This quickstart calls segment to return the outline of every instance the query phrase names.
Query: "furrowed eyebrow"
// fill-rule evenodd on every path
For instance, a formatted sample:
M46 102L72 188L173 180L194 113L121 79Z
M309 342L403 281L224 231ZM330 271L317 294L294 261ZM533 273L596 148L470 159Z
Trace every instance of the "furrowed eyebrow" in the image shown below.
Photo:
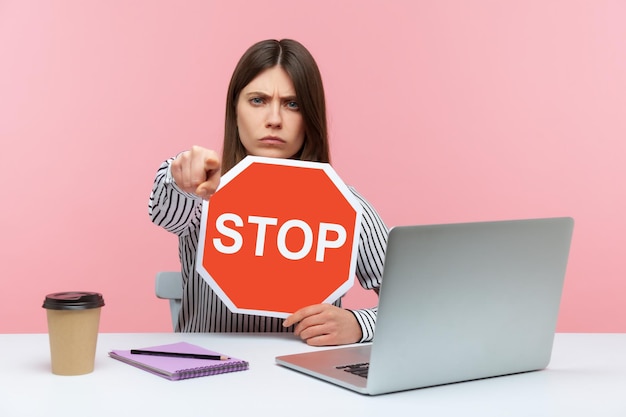
M247 97L259 96L262 97L268 97L270 96L266 93L265 93L258 91L252 91L247 93L244 95Z
M271 95L261 91L250 91L252 92L245 93L245 97L256 97L269 98L273 97ZM297 96L293 95L289 95L281 97L280 96L281 101L297 101Z

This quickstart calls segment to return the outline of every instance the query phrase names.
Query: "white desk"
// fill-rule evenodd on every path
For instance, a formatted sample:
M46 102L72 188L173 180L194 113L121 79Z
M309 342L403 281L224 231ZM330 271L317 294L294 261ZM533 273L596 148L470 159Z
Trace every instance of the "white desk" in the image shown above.
M50 373L47 334L24 334L0 335L0 417L109 416L267 416L478 416L482 417L495 416L626 416L626 334L560 334L556 336L551 364L547 370L529 373L371 397L361 395L275 365L275 355L314 350L291 336L272 334L101 334L99 338L95 372L81 376L57 376ZM110 358L106 354L112 349L128 349L167 343L184 340L249 360L250 370L241 372L179 381L169 381Z

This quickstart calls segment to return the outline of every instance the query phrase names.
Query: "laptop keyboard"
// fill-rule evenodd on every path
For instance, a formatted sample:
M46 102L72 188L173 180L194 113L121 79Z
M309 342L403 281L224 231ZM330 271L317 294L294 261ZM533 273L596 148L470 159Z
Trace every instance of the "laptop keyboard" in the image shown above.
M336 366L336 369L342 369L346 372L352 373L352 374L366 378L367 378L369 367L369 363L356 363L358 364L354 364L346 365Z

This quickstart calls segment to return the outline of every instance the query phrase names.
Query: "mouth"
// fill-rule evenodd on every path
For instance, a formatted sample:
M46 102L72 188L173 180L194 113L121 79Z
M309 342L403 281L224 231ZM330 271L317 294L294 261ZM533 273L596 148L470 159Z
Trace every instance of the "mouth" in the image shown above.
M286 143L286 141L278 137L274 136L268 136L261 138L260 141L265 144L282 144Z

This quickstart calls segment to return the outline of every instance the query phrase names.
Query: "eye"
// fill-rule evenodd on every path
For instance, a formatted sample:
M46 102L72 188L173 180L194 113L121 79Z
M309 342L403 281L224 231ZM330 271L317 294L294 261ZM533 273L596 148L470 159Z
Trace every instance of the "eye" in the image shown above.
M286 106L290 109L294 110L298 110L299 108L299 104L295 101L288 101L286 104Z
M250 103L254 105L259 105L263 104L263 99L260 97L254 97L250 99Z

